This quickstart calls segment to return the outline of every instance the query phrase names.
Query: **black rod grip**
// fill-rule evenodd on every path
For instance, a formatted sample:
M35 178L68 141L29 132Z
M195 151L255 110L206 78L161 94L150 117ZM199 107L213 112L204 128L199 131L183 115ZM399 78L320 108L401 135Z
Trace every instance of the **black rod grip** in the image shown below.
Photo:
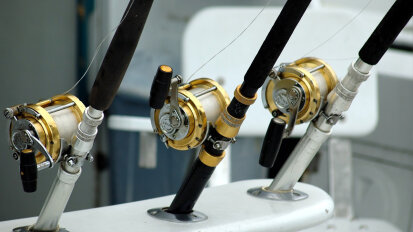
M282 120L278 118L273 118L270 122L263 142L262 149L260 155L259 164L265 167L269 168L273 167L275 161L281 145L286 124L285 121Z
M112 102L116 94L131 60L141 35L152 4L154 0L131 0L125 12L124 17L116 31L104 58L92 88L90 96L90 105L94 108L102 111L108 109Z
M30 149L24 149L20 154L20 174L23 187L24 192L35 192L37 188L37 165L34 152Z
M258 52L251 64L244 77L244 82L240 89L241 94L247 97L253 97L258 89L262 86L266 78L276 62L296 27L311 1L312 0L288 0L284 6Z
M192 168L185 178L185 179L175 197L173 201L167 211L174 214L186 214L191 213L196 202L214 171L215 167L210 167L204 164L197 158L192 166Z
M413 12L413 4L412 0L397 0L386 14L359 52L359 56L361 60L371 65L376 65L394 41L398 35L405 26L412 16Z
M161 109L163 106L166 98L167 98L169 91L173 71L172 68L166 65L163 65L159 66L154 78L152 84L150 92L149 103L150 107L154 109Z

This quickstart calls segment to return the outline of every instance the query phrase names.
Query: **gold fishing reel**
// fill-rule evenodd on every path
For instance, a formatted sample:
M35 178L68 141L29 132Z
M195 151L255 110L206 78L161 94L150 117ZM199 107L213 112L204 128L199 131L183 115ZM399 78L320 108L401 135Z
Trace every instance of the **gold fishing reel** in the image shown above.
M157 108L152 107L151 114L151 120L154 131L160 135L162 140L167 147L171 147L178 150L187 150L201 145L207 137L210 126L213 126L220 113L226 108L230 100L226 92L220 84L208 78L202 78L194 80L189 83L181 84L181 76L176 76L170 79L170 86L168 95L164 101L162 106ZM162 65L154 79L156 80L162 70ZM153 84L152 89L157 89Z
M63 151L67 149L74 134L76 133L77 127L82 118L82 115L85 109L84 105L79 99L72 95L59 95L55 96L50 99L44 100L34 104L24 104L11 107L5 109L4 114L6 118L11 120L9 134L10 146L13 152L13 158L18 159L25 149L35 150L35 158L38 170L53 166L61 157Z
M290 127L292 126L310 121L316 117L326 101L327 96L334 88L338 81L335 73L331 67L324 61L320 59L311 57L307 57L288 64L283 64L273 69L263 86L262 91L262 98L264 106L271 112L273 116L286 122ZM290 133L293 128L290 128Z

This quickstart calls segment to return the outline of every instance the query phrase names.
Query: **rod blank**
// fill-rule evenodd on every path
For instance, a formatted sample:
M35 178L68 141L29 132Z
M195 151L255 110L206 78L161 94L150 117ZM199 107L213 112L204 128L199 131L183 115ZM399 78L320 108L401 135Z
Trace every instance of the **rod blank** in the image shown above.
M253 97L258 89L262 86L266 78L276 62L284 48L302 17L311 1L312 0L290 0L287 1L274 24L271 29L254 59L251 64L244 77L244 82L241 87L240 92L247 97Z
M154 0L131 0L128 6L123 19L122 22L117 29L105 56L94 83L91 92L90 99L90 105L94 108L102 111L109 108L117 92L134 53L142 32L152 4Z
M410 0L397 0L392 6L380 23L366 42L359 52L360 58L365 62L371 65L376 65L394 41L398 35L405 26L412 16L413 12L413 2Z

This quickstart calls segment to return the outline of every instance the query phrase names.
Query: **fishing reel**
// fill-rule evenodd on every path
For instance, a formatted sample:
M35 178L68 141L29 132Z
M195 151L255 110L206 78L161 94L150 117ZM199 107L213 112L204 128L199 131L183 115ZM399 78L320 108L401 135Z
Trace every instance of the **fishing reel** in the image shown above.
M158 69L153 82L150 95L151 117L152 126L155 132L160 135L161 139L167 147L171 147L178 150L188 150L199 146L207 139L209 128L213 126L219 115L226 108L230 101L226 92L220 84L208 78L202 78L194 80L188 83L182 83L182 78L178 75L172 78L172 68L162 64Z
M34 192L36 189L37 171L53 167L55 163L60 161L67 150L74 134L76 134L77 127L82 118L85 107L79 99L72 95L58 95L49 99L32 104L25 104L9 107L4 110L4 116L10 120L9 137L10 147L13 152L13 158L20 161L20 173L23 183L23 187L26 192Z
M264 84L262 90L262 98L264 107L268 109L274 117L271 121L265 137L260 159L260 164L266 167L272 167L281 144L282 139L288 137L292 132L295 125L304 123L312 120L317 117L324 106L328 95L335 87L338 81L335 73L331 67L324 61L318 58L306 57L291 63L282 64L271 71Z

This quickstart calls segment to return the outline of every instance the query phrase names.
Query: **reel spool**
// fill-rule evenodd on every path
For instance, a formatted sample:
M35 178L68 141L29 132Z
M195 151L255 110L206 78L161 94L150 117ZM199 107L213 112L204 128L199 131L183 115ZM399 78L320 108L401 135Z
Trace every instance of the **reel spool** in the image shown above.
M293 120L293 124L300 124L310 121L316 117L323 106L329 92L333 90L336 85L338 80L334 71L327 63L318 58L306 57L289 64L283 64L272 71L264 84L262 91L262 96L264 107L270 111L274 117L280 118L288 124L294 110L297 111L295 120Z
M157 109L151 105L151 120L154 131L160 135L162 140L167 147L171 147L178 150L187 150L201 145L207 137L210 125L214 123L220 114L227 106L230 100L225 90L216 82L207 78L203 78L197 79L185 84L180 84L181 80L181 76L176 76L170 80L171 86L169 90L169 94L164 101L162 106ZM152 89L156 89L155 85L157 77L162 70L162 66L159 67ZM171 77L172 73L172 69L168 69Z
M63 152L67 149L70 142L77 129L77 127L82 118L85 107L79 99L72 95L58 95L49 99L33 104L24 104L11 107L5 109L4 114L6 118L11 120L9 132L9 136L10 146L13 152L13 157L18 160L24 150L29 149L35 150L34 151L38 171L48 167L53 167L54 163L58 162L61 157Z

